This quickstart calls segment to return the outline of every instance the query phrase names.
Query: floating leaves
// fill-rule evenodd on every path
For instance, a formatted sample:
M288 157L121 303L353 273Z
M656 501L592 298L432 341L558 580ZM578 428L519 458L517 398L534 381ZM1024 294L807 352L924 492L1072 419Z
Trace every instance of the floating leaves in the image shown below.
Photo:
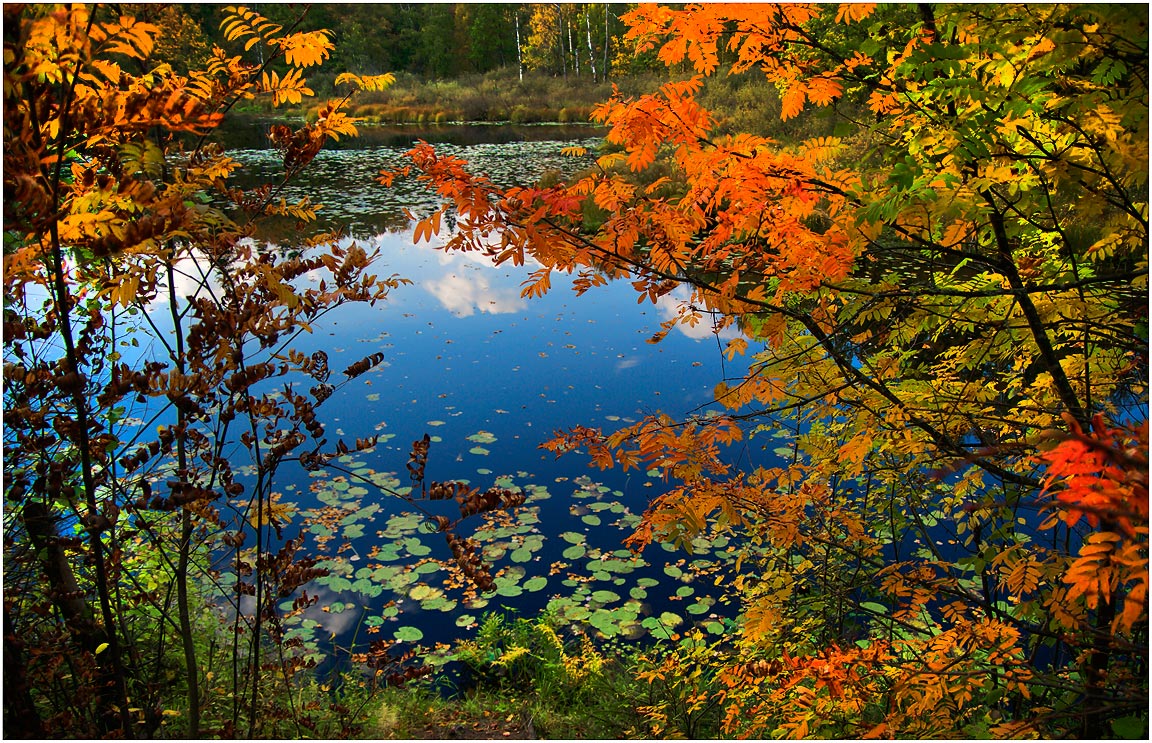
M394 639L400 642L417 642L425 637L423 631L416 627L410 626L402 626L396 630L393 634Z
M569 514L586 528L544 535L545 521L538 506L554 494L539 484L518 485L529 474L501 475L486 492L461 479L429 486L450 491L444 500L427 501L428 507L473 509L484 520L467 540L457 537L447 555L437 517L409 511L387 513L387 504L361 502L370 491L355 480L382 485L394 491L402 489L395 475L378 473L350 458L354 481L342 475L312 483L318 497L334 517L313 526L313 532L365 536L365 526L375 519L373 544L361 548L368 563L355 571L337 564L324 581L329 589L343 595L356 594L377 603L390 595L396 598L365 622L371 629L402 619L408 607L437 613L460 612L452 621L462 631L477 626L477 612L488 606L514 607L531 595L559 591L547 597L547 606L563 622L602 638L636 638L650 633L664 638L682 630L685 622L696 622L712 635L726 631L716 619L717 600L701 588L714 582L694 582L736 559L726 537L700 534L693 539L691 557L656 565L620 546L639 518L626 507L623 494L583 476L572 479ZM492 576L478 580L481 590L461 595L459 559L481 559L492 566ZM491 432L479 431L465 438L481 449L497 439ZM393 635L399 641L416 642L415 627L397 627ZM510 497L515 509L486 510L490 499L497 505ZM422 450L412 463L419 469L425 464ZM676 611L669 611L669 601L683 602Z

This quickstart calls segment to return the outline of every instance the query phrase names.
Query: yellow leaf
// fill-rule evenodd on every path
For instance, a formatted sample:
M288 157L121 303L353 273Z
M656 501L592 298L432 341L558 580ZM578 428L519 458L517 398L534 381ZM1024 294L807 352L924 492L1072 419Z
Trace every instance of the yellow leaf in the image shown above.
M734 338L729 341L724 353L729 360L732 360L738 354L743 355L747 348L747 341L742 338Z
M941 244L944 247L954 247L961 243L968 235L970 230L970 225L967 221L961 220L957 220L948 226L945 231Z

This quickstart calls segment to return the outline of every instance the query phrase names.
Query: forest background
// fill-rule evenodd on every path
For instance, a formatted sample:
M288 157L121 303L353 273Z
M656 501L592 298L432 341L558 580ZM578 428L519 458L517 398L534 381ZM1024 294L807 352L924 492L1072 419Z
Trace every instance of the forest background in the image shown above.
M396 4L333 6L5 6L5 502L5 735L296 737L392 733L515 720L518 732L570 737L738 735L752 737L1147 736L1147 13L1133 6L685 6ZM291 343L338 305L383 301L405 278L376 276L370 251L316 225L317 206L278 197L328 142L355 135L358 121L544 120L592 118L609 132L588 169L566 182L500 187L423 143L369 188L415 180L437 193L443 207L412 218L417 242L444 233L446 250L477 251L511 265L540 264L525 280L525 295L547 293L553 271L574 274L579 290L627 279L643 303L687 287L690 297L656 337L706 319L739 331L723 352L749 361L746 375L717 382L713 412L683 421L659 414L612 432L577 425L544 444L557 453L583 452L596 466L658 470L669 488L651 503L629 543L638 551L657 541L688 550L702 534L727 534L736 545L730 573L717 578L740 608L718 637L688 626L651 645L600 645L549 618L490 617L451 653L480 679L466 701L394 689L434 671L401 637L351 649L356 669L327 679L314 674L317 645L295 626L317 600L307 589L340 562L340 541L294 536L296 526L349 527L372 514L343 502L299 516L274 490L282 466L321 473L377 439L330 440L318 409L384 358L378 351L334 374L325 353L299 354ZM427 518L444 539L445 588L469 597L492 590L502 573L485 559L476 517L495 523L525 505L525 491L426 479L429 439L412 444L406 490L384 478L379 491L410 503L454 502L459 514ZM267 129L284 167L274 182L237 188L238 163L207 135L243 110L299 115ZM724 456L729 444L784 433L792 451L784 465L742 471ZM284 255L259 249L258 225L294 219L302 240ZM116 349L129 328L163 349L162 358L133 369ZM168 422L131 434L122 421L128 401L157 404ZM608 78L596 104L562 94ZM168 330L141 308L165 295ZM534 74L544 103L523 103ZM177 274L206 291L178 295Z

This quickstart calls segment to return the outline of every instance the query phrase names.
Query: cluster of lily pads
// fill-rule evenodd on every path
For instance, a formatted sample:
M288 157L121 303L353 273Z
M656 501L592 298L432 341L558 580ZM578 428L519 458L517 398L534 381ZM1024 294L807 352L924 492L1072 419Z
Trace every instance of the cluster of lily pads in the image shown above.
M720 576L736 560L736 546L722 535L695 538L691 555L670 545L650 549L637 555L621 545L641 519L624 503L624 494L583 476L570 480L560 477L552 489L563 487L571 501L566 514L552 502L553 492L523 471L471 484L518 490L526 495L525 504L511 513L484 514L462 522L459 533L476 538L493 570L494 588L483 595L462 590L443 536L432 527L432 515L459 516L452 501L425 502L393 473L376 471L364 461L365 452L340 457L329 471L315 472L312 488L318 506L300 511L313 540L340 542L337 556L320 564L330 574L313 582L332 600L295 617L294 632L303 639L339 624L405 643L424 641L420 614L435 612L453 613L456 628L473 629L485 610L546 610L575 630L603 638L675 637L693 624L716 636L732 626ZM468 437L474 454L486 454L497 436L483 430ZM559 510L570 530L544 533L543 518L554 524ZM347 612L354 612L356 622L333 622Z

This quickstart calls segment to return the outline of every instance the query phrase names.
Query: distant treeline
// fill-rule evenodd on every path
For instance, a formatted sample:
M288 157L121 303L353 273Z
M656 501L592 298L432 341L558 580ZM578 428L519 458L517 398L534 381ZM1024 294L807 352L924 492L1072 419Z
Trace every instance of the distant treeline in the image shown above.
M603 3L416 4L412 3L320 4L269 4L250 7L287 28L299 23L298 30L330 29L335 47L331 61L325 65L326 72L409 73L423 77L445 79L502 68L599 81L611 76L658 66L653 59L636 59L621 39L625 26L617 19L633 4ZM135 17L154 22L166 30L157 50L178 69L203 63L214 44L232 50L220 30L221 4L143 5L126 6Z

